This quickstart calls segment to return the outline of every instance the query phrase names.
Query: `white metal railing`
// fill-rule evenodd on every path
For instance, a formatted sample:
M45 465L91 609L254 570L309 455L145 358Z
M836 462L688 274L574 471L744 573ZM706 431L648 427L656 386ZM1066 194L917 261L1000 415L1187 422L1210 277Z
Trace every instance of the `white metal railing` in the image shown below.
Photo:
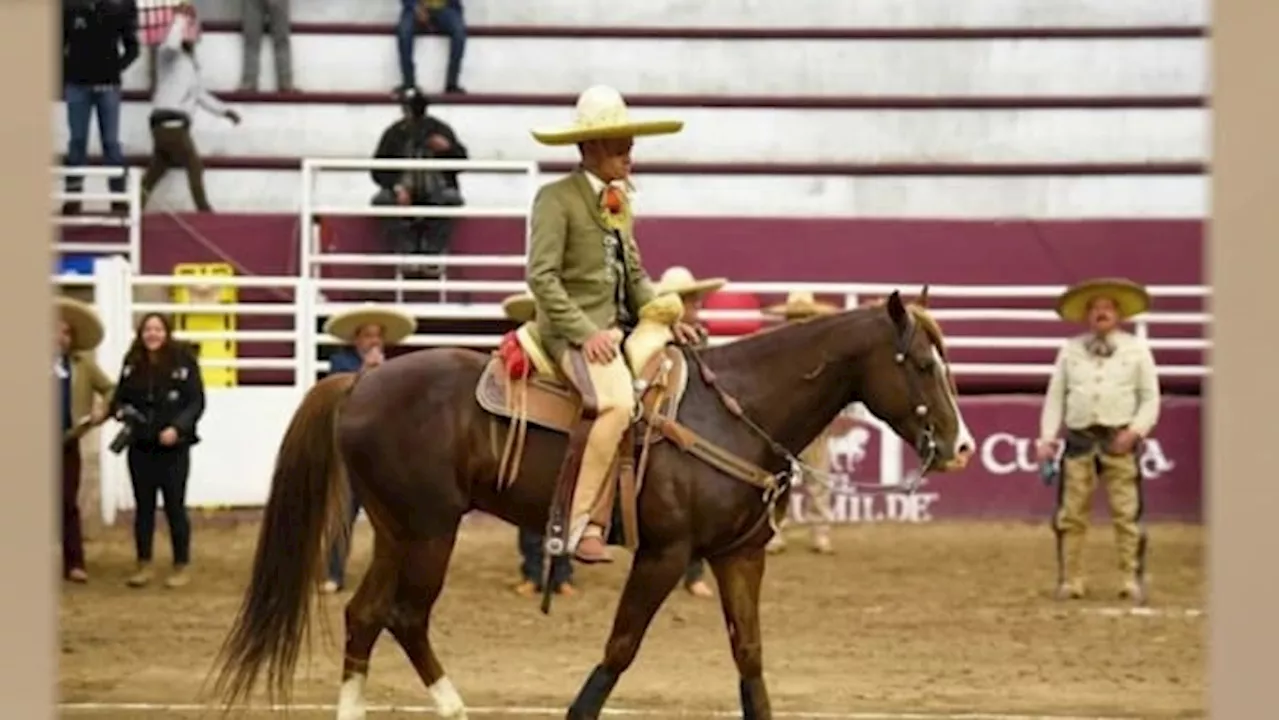
M317 295L327 288L371 289L378 281L290 277L137 276L123 260L99 260L93 281L97 303L103 311L113 357L103 357L104 367L115 365L132 335L131 324L138 313L153 312L289 318L293 329L178 332L178 336L193 341L234 340L239 343L292 345L292 357L201 359L207 367L292 370L295 387L308 387L329 364L317 358L319 346L337 344L339 340L317 330L320 319L360 304L316 301ZM214 285L242 288L279 288L289 290L293 299L273 302L199 304L133 301L135 288ZM1130 322L1136 333L1146 336L1154 350L1209 351L1212 345L1208 337L1152 337L1152 330L1174 325L1205 326L1211 315L1198 311L1148 312ZM970 349L1055 349L1062 339L1045 334L1007 335L966 333L951 326L947 340L952 347ZM842 294L851 307L859 296L882 295L900 287L887 284L729 283L728 291L779 294L800 289ZM499 320L505 317L498 303L404 303L398 307L420 320ZM1034 326L1060 320L1052 311L987 308L950 308L933 310L940 322L972 320L1009 322ZM940 285L929 288L932 298L1019 298L1056 296L1063 288L1050 286L998 287ZM401 343L410 347L496 347L501 336L491 333L418 333ZM1046 376L1052 367L1046 363L954 363L953 370L958 374L1018 377ZM1204 377L1209 372L1202 362L1163 363L1158 370L1164 377ZM1209 290L1193 286L1155 286L1148 289L1154 298L1206 298ZM755 310L705 310L704 319L763 320L763 314ZM521 291L523 283L468 281L466 287L492 293ZM712 344L731 342L736 337L714 336ZM404 281L413 284L438 281Z
M141 188L142 171L137 168L120 169L112 167L90 166L71 167L56 166L51 169L56 185L52 192L54 225L60 227L86 227L123 228L126 232L126 240L121 242L92 242L56 241L53 248L57 254L123 254L135 272L141 272L141 227L142 211ZM125 202L128 210L124 216L112 214L88 214L62 215L59 209L64 202L107 203ZM88 192L88 180L92 178L105 180L122 176L126 179L123 192L113 192L108 189L104 192ZM91 285L91 279L68 272L59 281L60 286ZM84 184L79 192L67 192L63 186L69 177L82 177Z
M442 159L306 158L301 161L300 226L303 235L300 244L300 272L304 277L319 278L322 265L370 265L393 266L397 268L397 280L402 280L401 267L410 264L428 264L440 267L442 279L429 289L438 291L441 301L446 300L448 291L462 289L448 278L448 267L501 267L522 266L527 247L531 209L539 178L539 164L531 161L448 160ZM456 217L520 218L524 221L526 244L520 254L483 256L407 256L395 254L344 255L323 253L315 217L356 217ZM413 171L428 170L470 172L520 173L526 177L528 184L526 195L511 205L491 207L466 205L455 207L427 206L374 206L368 203L358 206L320 205L315 202L315 183L317 174L323 170L352 171L370 171L383 169ZM397 300L403 299L403 286L390 286L396 293Z

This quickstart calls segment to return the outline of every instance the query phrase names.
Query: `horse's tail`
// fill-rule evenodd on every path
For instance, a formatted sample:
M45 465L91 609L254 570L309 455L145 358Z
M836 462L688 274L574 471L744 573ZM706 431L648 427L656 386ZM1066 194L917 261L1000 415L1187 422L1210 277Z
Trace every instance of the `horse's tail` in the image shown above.
M310 616L322 560L323 542L327 529L334 526L346 503L345 474L338 454L336 433L338 413L357 377L353 372L327 376L310 389L293 416L278 451L269 498L264 511L249 585L233 625L220 650L215 690L227 711L250 696L265 666L267 673L267 692L273 703L280 696L287 702L293 674L302 645L310 642Z

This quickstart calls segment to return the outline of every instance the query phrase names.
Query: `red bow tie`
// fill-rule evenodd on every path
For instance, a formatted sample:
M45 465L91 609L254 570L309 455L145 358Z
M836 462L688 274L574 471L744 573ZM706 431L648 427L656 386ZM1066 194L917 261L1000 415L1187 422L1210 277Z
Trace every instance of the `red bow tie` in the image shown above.
M624 204L624 194L620 189L612 185L607 185L601 193L601 206L611 214L616 215L621 212Z

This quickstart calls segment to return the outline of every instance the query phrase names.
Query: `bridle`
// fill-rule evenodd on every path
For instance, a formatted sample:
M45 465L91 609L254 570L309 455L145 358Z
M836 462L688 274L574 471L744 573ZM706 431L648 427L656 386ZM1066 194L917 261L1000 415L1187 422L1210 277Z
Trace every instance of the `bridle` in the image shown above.
M926 482L925 477L938 455L938 445L934 426L917 377L907 369L906 363L910 355L909 351L916 338L918 323L909 313L907 327L904 332L895 333L895 363L902 369L908 390L908 398L916 415L925 421L913 445L921 460L921 472L910 474L896 485L849 482L845 483L861 491L885 493L906 491L911 496ZM779 489L765 500L771 504L782 493L804 474L831 486L829 471L811 467L778 442L746 414L738 400L720 386L715 375L694 346L685 347L698 366L704 382L713 389L723 406L768 445L774 456L787 462L788 470L776 474ZM811 375L816 376L824 368L820 368Z

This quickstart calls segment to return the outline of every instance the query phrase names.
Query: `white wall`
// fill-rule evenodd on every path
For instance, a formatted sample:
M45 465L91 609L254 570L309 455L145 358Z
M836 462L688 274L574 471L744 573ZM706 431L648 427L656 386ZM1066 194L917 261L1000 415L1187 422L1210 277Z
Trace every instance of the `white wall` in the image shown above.
M962 218L1203 218L1207 211L1208 177L1152 176L1072 177L875 177L639 175L637 211L650 216ZM294 212L299 206L299 172L220 170L206 173L207 191L214 209L221 211ZM513 176L473 173L463 177L463 190L470 206L511 207L526 198L523 181ZM366 206L375 189L366 173L323 175L317 186L316 203L350 206ZM174 172L160 185L149 210L192 210L184 175ZM98 188L91 179L88 190Z
M1181 25L1208 24L1210 4L1205 0L1077 0L1069 3L1046 0L897 0L874 2L862 0L722 0L691 2L687 0L646 0L642 2L620 2L614 0L462 0L469 23L478 25L609 26L629 25L646 26L778 27L1030 26ZM399 4L393 0L291 0L294 22L319 21L374 23L392 22L397 17ZM237 18L240 4L223 0L195 0L203 17Z
M998 110L914 111L703 108L639 108L637 117L678 117L687 123L681 134L641 140L635 155L640 162L776 162L809 163L913 162L980 163L1202 161L1209 157L1208 111L1195 109L1085 110ZM206 156L297 157L371 157L383 130L399 116L393 105L270 104L241 105L242 123L239 127L206 113L198 116L194 139ZM528 133L531 127L566 124L570 111L556 107L442 105L431 112L452 125L473 156L486 159L560 161L572 160L574 151L537 144ZM151 144L146 103L126 103L122 115L122 142L127 154L150 154ZM63 152L68 137L62 104L53 107L54 151ZM97 132L91 135L91 154L100 152Z
M1207 91L1207 41L1197 39L804 41L517 38L470 38L461 83L472 93L577 93L591 84L607 83L625 93L745 95L1133 95L1200 94ZM394 36L298 35L293 36L295 81L300 89L314 91L387 92L400 82ZM239 34L208 33L198 53L209 88L230 90L238 84L241 60ZM420 86L437 92L443 83L447 41L426 35L415 44ZM126 73L126 87L145 88L145 57ZM275 87L268 41L264 43L263 88Z

